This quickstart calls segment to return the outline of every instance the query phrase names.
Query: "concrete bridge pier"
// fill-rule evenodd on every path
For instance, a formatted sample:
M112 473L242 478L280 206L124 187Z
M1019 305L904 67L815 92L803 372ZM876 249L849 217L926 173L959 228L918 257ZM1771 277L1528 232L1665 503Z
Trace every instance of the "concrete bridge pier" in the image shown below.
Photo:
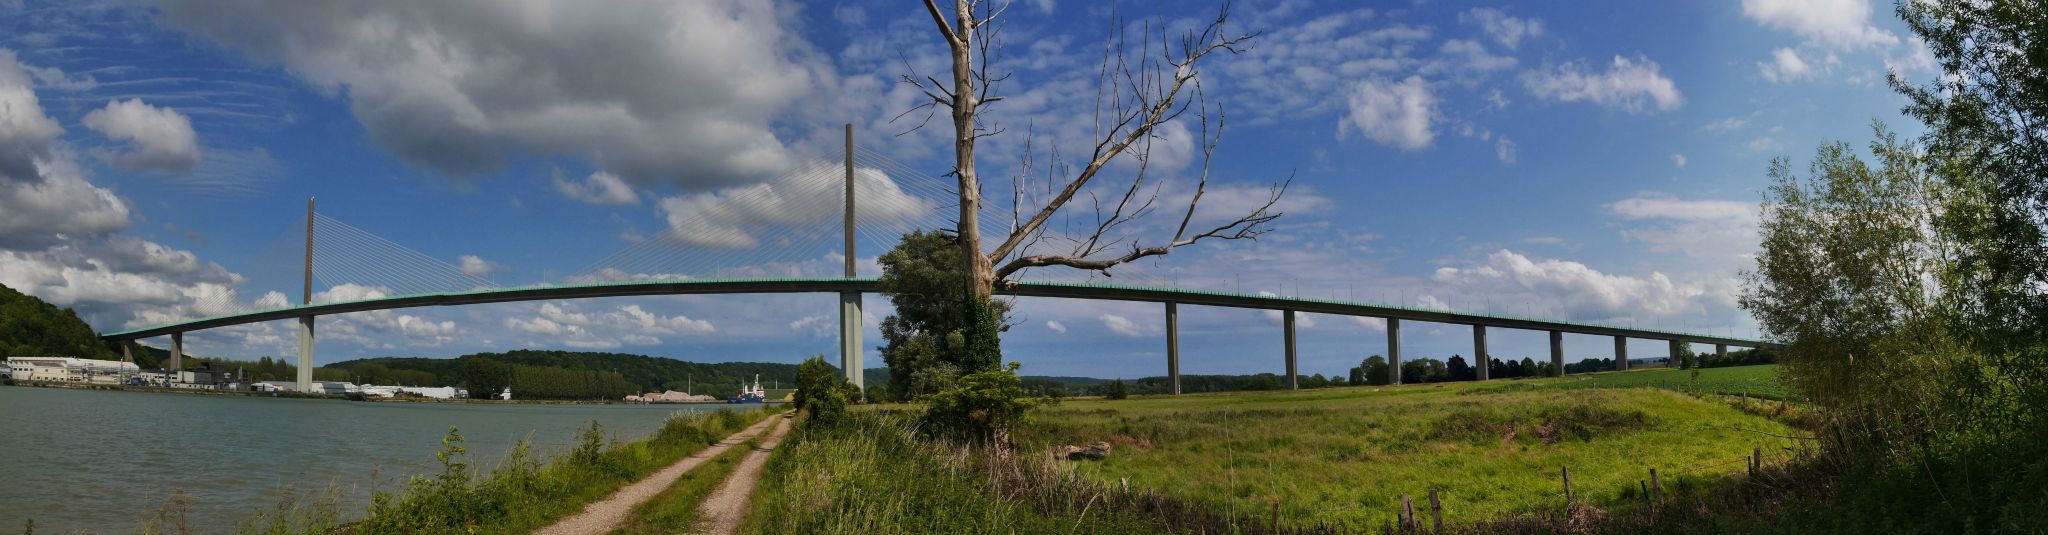
M1299 377L1297 365L1296 336L1296 311L1286 309L1283 313L1284 347L1285 357L1286 389L1294 390L1299 388Z
M1550 359L1552 367L1552 376L1556 377L1560 377L1564 375L1564 360L1562 331L1549 331L1550 351Z
M170 366L168 369L171 373L170 380L175 383L178 379L178 371L182 370L183 340L183 332L173 332L171 335L171 355Z
M1486 326L1475 323L1472 328L1474 347L1474 355L1476 375L1477 380L1481 381L1490 380L1490 359L1488 352L1486 338Z
M1388 355L1387 359L1389 379L1388 384L1395 385L1402 384L1401 374L1400 333L1400 320L1396 318L1386 318L1387 351Z
M1669 362L1668 367L1674 368L1681 367L1678 361L1684 342L1674 339L1669 341Z
M863 323L862 301L860 292L841 292L840 297L840 335L841 367L848 381L861 391L863 400L865 395L864 378L864 354L862 345Z
M312 392L313 366L312 360L314 347L314 316L301 316L299 320L298 347L298 356L295 381L297 391L301 393Z
M1718 343L1714 345L1717 358L1725 358L1727 354L1727 345Z
M1178 353L1177 304L1170 301L1165 303L1165 324L1167 347L1167 361L1169 394L1181 394L1181 389Z
M1615 371L1625 371L1628 369L1627 340L1626 336L1615 335Z

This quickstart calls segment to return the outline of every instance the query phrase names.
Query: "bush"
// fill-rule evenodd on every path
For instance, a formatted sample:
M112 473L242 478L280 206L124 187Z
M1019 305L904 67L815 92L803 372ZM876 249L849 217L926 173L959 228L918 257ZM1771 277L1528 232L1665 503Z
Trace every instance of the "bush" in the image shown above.
M1121 379L1116 379L1106 383L1104 390L1104 398L1111 400L1120 400L1127 399L1129 395L1127 384Z
M927 408L922 423L927 432L976 444L1006 444L1009 430L1023 423L1028 414L1038 403L1023 386L1015 371L1021 366L1013 362L1006 368L999 368L969 374L962 377L953 386L926 397Z

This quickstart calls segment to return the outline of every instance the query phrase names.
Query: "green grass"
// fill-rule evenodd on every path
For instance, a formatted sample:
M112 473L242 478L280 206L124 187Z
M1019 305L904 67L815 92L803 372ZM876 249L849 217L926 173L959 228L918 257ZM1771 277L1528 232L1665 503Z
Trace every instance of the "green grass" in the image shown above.
M769 461L740 533L765 534L803 533L810 534L930 533L971 534L1153 533L1162 531L1153 522L1113 511L1105 503L1120 498L1059 471L1039 469L1043 463L1034 464L1021 459L997 457L916 438L906 417L871 411L855 411L845 425L830 429L795 429ZM1081 500L1052 503L1068 497Z
M1667 496L1702 489L1747 470L1743 460L1754 446L1778 453L1792 444L1778 437L1794 434L1782 424L1717 402L1665 390L1628 386L1676 386L1664 379L1690 373L1674 370L1615 373L1581 377L1394 387L1358 387L1299 391L1146 397L1120 401L1080 400L1041 410L1015 438L1032 454L1060 445L1107 441L1117 446L1107 461L1074 463L1076 472L1098 481L1159 490L1234 518L1262 518L1278 504L1284 524L1300 527L1324 526L1350 530L1377 529L1390 525L1404 493L1425 504L1430 489L1441 493L1447 524L1494 520L1562 504L1560 467L1569 465L1578 499L1604 509L1627 508L1639 503L1638 482L1658 468ZM1723 384L1749 384L1769 370L1703 371Z
M621 534L638 533L691 533L701 520L701 505L721 484L759 441L755 439L730 448L686 473L668 488L651 499L634 507L624 525L613 533Z
M1695 379L1693 370L1661 369L1575 375L1551 386L1566 388L1610 388L1651 387L1682 391L1747 396L1768 399L1783 399L1790 391L1778 381L1778 365L1747 366L1700 369Z

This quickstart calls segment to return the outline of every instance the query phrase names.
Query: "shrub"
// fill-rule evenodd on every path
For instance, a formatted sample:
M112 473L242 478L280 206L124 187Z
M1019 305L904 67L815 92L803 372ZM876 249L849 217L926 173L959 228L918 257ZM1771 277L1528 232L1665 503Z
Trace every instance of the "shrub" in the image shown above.
M999 444L1007 442L1008 430L1023 423L1029 411L1040 402L1030 395L1015 372L1021 365L1013 362L1006 368L997 368L965 375L951 387L926 397L927 408L921 422L928 432L977 444Z
M810 416L805 425L835 425L843 419L852 386L838 375L822 356L813 356L799 366L796 402L798 410L808 411Z

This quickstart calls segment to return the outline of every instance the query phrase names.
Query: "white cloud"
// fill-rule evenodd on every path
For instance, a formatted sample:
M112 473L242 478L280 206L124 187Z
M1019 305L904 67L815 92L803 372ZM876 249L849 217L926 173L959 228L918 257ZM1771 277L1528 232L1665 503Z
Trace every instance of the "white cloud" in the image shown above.
M1620 229L1620 234L1627 239L1648 244L1652 252L1675 252L1725 265L1730 269L1745 264L1758 245L1757 228L1757 207L1754 203L1720 200L1685 200L1665 195L1645 193L1609 204L1605 208L1613 215L1629 222Z
M1578 262L1550 259L1538 260L1504 249L1488 255L1483 263L1466 267L1442 267L1431 278L1438 283L1458 285L1465 292L1493 296L1527 296L1557 308L1568 319L1584 321L1617 321L1676 316L1701 310L1708 291L1702 284L1679 284L1660 272L1645 278L1606 274Z
M1411 76L1398 82L1377 78L1358 82L1348 96L1349 114L1340 119L1340 134L1348 129L1354 129L1373 141L1405 150L1416 150L1428 147L1432 143L1435 133L1431 124L1436 112L1436 99L1427 83L1420 76Z
M463 255L458 257L457 268L461 273L474 277L484 277L494 272L503 270L504 266L498 263L485 260L475 255Z
M602 171L597 171L580 181L567 179L558 172L553 176L552 181L557 191L572 199L593 204L622 205L639 203L639 198L633 188L616 175Z
M1498 160L1504 163L1515 163L1517 160L1517 145L1506 137L1502 137L1497 140L1495 149L1496 155Z
M1816 74L1815 69L1800 57L1797 52L1789 48L1778 48L1772 52L1772 60L1768 62L1758 62L1757 66L1761 75L1771 82L1778 83L1788 82L1811 77Z
M126 142L134 147L131 151L111 157L114 162L126 168L170 171L181 171L189 169L198 163L201 157L194 130L188 117L169 107L156 107L145 103L140 99L112 100L104 107L88 113L82 120L85 126L112 139Z
M1658 111L1672 111L1683 104L1683 96L1672 80L1662 75L1658 64L1639 55L1633 59L1617 55L1605 72L1592 72L1591 67L1580 62L1569 62L1548 70L1524 72L1522 79L1526 87L1536 96L1566 102L1591 102L1608 108L1637 113L1653 107Z
M1097 317L1103 322L1104 326L1112 332L1120 335L1136 337L1145 335L1145 330L1135 322L1121 315L1105 313Z
M37 160L48 158L56 137L64 131L55 120L45 114L35 93L30 75L11 50L0 48L0 181L32 181L37 179Z
M372 140L413 164L453 175L487 172L522 154L574 156L640 184L663 179L685 188L700 189L742 183L787 169L792 158L770 124L830 83L833 74L818 64L809 45L788 28L797 11L767 0L711 0L610 5L598 10L579 4L542 4L483 1L419 3L406 0L372 0L343 7L301 2L165 0L157 5L162 22L264 61L278 63L322 89L344 97Z
M813 227L841 221L844 201L843 179L819 180L814 173L796 173L786 179L704 193L663 198L657 205L672 231L664 238L690 245L719 248L751 248L759 244L758 234L795 227ZM887 174L865 167L855 169L856 218L864 225L888 223L935 213L937 204L907 192Z
M807 332L815 338L830 338L837 335L837 325L829 315L810 315L790 322L788 326L792 331L801 332Z
M1498 9L1490 8L1473 8L1458 15L1460 22L1479 25L1486 34L1508 49L1515 49L1524 38L1542 36L1545 30L1541 21L1533 18L1528 19L1513 17Z
M1378 332L1386 332L1387 324L1384 318L1362 316L1350 316L1350 319L1359 326L1369 331Z
M1511 57L1494 55L1487 51L1484 46L1475 41L1454 39L1443 43L1439 49L1439 58L1420 69L1423 74L1432 74L1442 72L1450 72L1480 74L1512 68L1517 64L1517 60Z
M1685 155L1678 153L1674 153L1670 155L1676 167L1684 169L1687 165L1687 159Z
M1876 45L1887 46L1898 43L1898 37L1889 32L1875 27L1869 23L1872 7L1868 0L1742 0L1743 15L1765 26L1794 32L1811 41L1840 49L1850 49Z
M1049 320L1045 322L1045 327L1049 330L1062 334L1066 334L1067 330L1064 324L1056 320Z

